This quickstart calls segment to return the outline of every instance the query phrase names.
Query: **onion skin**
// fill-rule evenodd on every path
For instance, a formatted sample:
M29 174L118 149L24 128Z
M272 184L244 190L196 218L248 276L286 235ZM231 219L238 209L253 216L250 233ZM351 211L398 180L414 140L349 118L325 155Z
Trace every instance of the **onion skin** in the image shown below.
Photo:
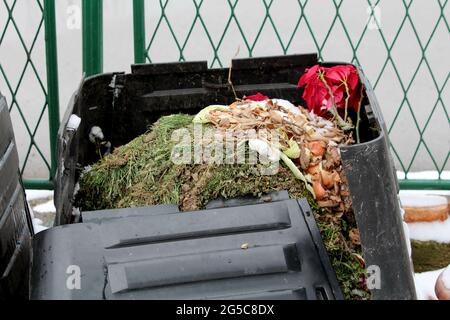
M317 200L321 200L325 198L326 194L326 190L323 187L319 180L313 180L313 184L312 182L314 192Z
M336 182L340 182L340 179L338 173L335 171L331 172L323 170L319 173L321 173L322 183L327 189L333 188Z
M321 170L320 165L319 163L318 165L312 166L307 169L307 172L313 176L320 173Z
M325 154L326 150L326 143L323 141L311 141L313 142L309 142L309 148L314 156L322 156Z

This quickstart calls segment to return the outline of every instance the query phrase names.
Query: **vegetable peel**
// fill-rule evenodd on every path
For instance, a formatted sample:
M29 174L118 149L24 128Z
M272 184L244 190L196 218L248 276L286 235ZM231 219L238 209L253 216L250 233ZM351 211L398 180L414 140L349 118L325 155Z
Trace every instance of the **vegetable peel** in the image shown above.
M229 109L229 106L221 105L211 105L203 109L194 117L193 122L193 123L204 124L208 123L210 122L209 115L210 112L215 110L224 111Z

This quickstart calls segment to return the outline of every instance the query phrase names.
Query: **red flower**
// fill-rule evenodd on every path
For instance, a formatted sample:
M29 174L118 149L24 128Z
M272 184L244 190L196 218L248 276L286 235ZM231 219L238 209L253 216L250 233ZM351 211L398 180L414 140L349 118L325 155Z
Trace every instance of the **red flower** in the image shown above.
M307 85L307 84L315 79L318 79L318 73L319 71L323 71L326 69L318 65L316 65L311 68L305 70L305 74L301 77L300 78L298 83L298 87L301 87Z
M328 69L326 74L327 80L334 86L339 86L337 90L343 97L342 101L336 102L337 108L345 108L345 100L347 96L347 91L348 89L349 96L348 103L348 107L353 109L357 111L359 103L361 96L361 84L357 70L354 66L350 65L344 65L340 66L336 66Z
M341 109L345 108L347 102L348 108L352 108L357 111L361 94L361 85L357 71L355 67L351 65L341 65L329 68L325 68L315 64L312 68L306 69L305 74L299 79L298 86L305 87L304 92L302 96L306 103L309 110L317 114L322 116L326 114L328 109L334 104L336 108Z
M362 95L362 85L360 81L356 87L356 88L350 96L348 104L349 108L352 108L357 112L359 108Z
M359 82L359 77L357 71L355 67L351 65L338 65L327 70L326 75L327 80L334 84L341 84L345 80L351 91L356 89Z
M264 95L259 92L254 95L250 96L246 96L245 95L244 100L257 101L255 102L269 100L269 97L268 97Z
M313 111L317 114L322 116L326 114L328 109L331 105L331 101L329 93L322 81L317 78L311 78L308 84L305 88L304 92L303 97L308 107L309 111Z

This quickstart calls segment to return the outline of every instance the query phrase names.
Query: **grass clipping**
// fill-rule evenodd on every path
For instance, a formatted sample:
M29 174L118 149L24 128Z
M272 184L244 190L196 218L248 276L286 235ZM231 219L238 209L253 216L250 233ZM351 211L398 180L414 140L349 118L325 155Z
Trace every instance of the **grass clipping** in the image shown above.
M274 175L262 175L258 164L174 164L170 158L175 142L171 140L172 134L175 130L182 128L193 130L193 116L178 114L160 118L147 133L136 138L128 144L115 149L113 153L104 157L80 177L80 189L77 194L76 205L84 211L115 208L123 208L165 204L177 204L182 211L186 211L202 209L211 200L221 197L230 198L253 195L257 197L273 191L287 190L291 198L306 197L313 210L327 250L342 290L347 299L367 299L371 296L364 284L365 271L363 267L360 244L355 239L356 222L350 209L338 215L332 213L326 208L319 207L311 194L305 187L305 183L297 179L287 167L280 165L278 173Z

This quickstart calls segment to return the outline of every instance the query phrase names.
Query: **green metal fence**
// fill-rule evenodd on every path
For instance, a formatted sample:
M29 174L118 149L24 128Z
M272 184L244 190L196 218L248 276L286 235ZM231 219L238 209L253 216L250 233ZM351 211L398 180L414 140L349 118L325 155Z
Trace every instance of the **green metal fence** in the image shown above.
M201 28L203 40L207 42L211 49L204 58L210 62L211 67L225 66L228 62L222 53L224 48L230 47L227 37L233 27L244 42L240 52L250 57L257 54L257 45L263 41L263 29L270 28L275 34L278 54L294 53L292 49L301 26L313 43L313 51L317 51L320 59L324 60L327 45L335 41L333 33L338 27L345 35L345 46L353 63L361 65L364 70L370 61L361 61L361 49L367 41L368 30L375 25L375 31L379 36L379 42L385 57L380 70L375 76L369 77L376 91L383 83L383 77L389 68L393 70L402 98L399 105L392 106L396 110L393 119L388 124L390 133L398 127L405 110L411 114L410 125L417 129L418 141L410 141L414 146L415 150L411 159L402 159L398 151L400 145L392 144L392 151L399 165L398 169L408 173L413 167L419 156L419 150L424 148L430 159L429 167L439 172L439 178L434 180L401 180L400 184L403 189L450 189L450 180L442 179L442 173L448 164L450 155L449 147L444 136L442 146L448 156L438 160L427 144L425 136L432 126L432 119L438 109L442 117L446 118L446 123L450 126L448 107L449 101L445 101L445 93L450 75L448 61L443 61L442 67L446 73L443 81L436 77L436 65L430 64L429 53L438 28L444 29L450 35L448 16L449 9L448 0L431 0L427 2L438 8L438 14L427 37L419 37L422 26L415 21L410 11L418 0L396 0L401 9L398 13L398 25L392 37L383 31L376 15L376 7L388 0L351 1L347 0L330 0L325 2L334 6L334 14L330 23L326 22L326 30L319 35L314 26L322 16L308 13L312 0L295 0L297 19L295 26L287 37L280 32L274 7L286 0L260 0L258 5L264 9L257 12L250 12L248 17L236 13L245 0L225 0L226 9L220 12L220 18L227 17L218 37L213 36L207 24L204 7L216 0L183 0L183 5L190 4L194 13L190 24L183 35L177 34L178 19L170 15L171 5L181 1L169 0L131 0L129 5L133 7L134 49L134 59L136 63L153 62L152 49L158 46L158 36L163 28L169 29L169 36L175 43L174 49L180 61L188 60L186 53L188 46L199 40L195 35L194 28ZM46 99L38 124L33 128L27 125L27 116L15 97L21 84L8 82L8 76L0 65L0 75L6 79L8 89L12 97L11 108L17 108L31 138L31 142L22 170L26 166L31 147L40 150L34 140L34 136L44 114L47 110L50 122L51 155L49 160L40 153L49 170L49 179L34 181L26 181L26 186L38 188L50 187L56 165L55 152L55 141L59 118L58 109L55 17L54 0L36 0L38 14L42 15L42 20L36 32L36 38L39 33L45 32L46 48L47 77L46 84L41 80L43 76L36 72L31 54L35 43L27 46L21 38L21 33L14 21L14 10L17 2L31 0L1 0L9 15L5 27L0 26L0 46L6 30L17 32L18 42L23 48L27 57L22 74L29 68L33 70L41 86ZM103 56L103 0L82 0L83 22L83 69L86 75L90 75L102 72ZM418 119L412 107L411 89L422 67L429 72L431 86L435 94L431 102L432 107L425 119ZM400 36L406 27L412 30L411 37L419 48L420 54L416 68L412 71L412 77L407 77L398 66L400 61L392 56ZM370 8L366 25L355 33L351 20L346 20L343 14L345 5L359 6L364 9ZM148 8L150 4L159 13L153 28L148 27L149 13ZM256 24L257 32L252 36L248 35L243 19L251 19ZM298 52L311 51L311 48L306 49L298 48Z
M430 157L431 167L438 172L440 178L433 180L419 180L403 179L399 181L402 189L450 189L450 180L444 180L441 175L449 160L450 149L444 136L442 147L447 149L447 155L443 162L438 163L435 156L425 141L424 136L431 125L431 120L437 109L442 108L448 124L450 126L449 113L442 94L447 85L450 74L447 63L442 65L448 70L445 80L441 83L436 80L435 71L430 64L427 55L431 43L439 26L444 26L450 35L450 29L446 14L447 1L434 0L428 2L438 6L439 14L434 22L434 26L428 37L424 40L419 38L418 31L422 26L416 25L411 17L410 8L415 1L398 1L403 6L398 14L399 24L393 38L389 40L380 25L374 10L380 5L381 0L370 0L353 2L354 5L362 6L369 9L369 19L355 41L350 35L351 21L344 21L342 14L342 7L346 0L333 0L327 1L335 6L335 15L322 41L311 26L311 21L322 17L308 15L307 8L310 1L306 0L297 0L298 19L294 29L287 40L283 38L278 30L272 11L275 0L260 0L265 9L262 15L262 20L255 16L255 12L251 12L243 18L258 22L258 32L252 40L248 37L240 19L236 13L236 9L243 0L227 0L228 9L220 12L220 16L227 15L226 23L218 40L214 40L205 22L205 15L202 10L203 6L211 0L194 0L188 1L195 10L192 20L185 37L178 35L173 26L177 24L179 19L171 19L167 13L168 5L175 1L167 0L133 0L134 54L136 63L153 62L150 52L153 46L157 45L157 36L163 25L169 29L169 37L173 38L179 55L179 61L186 61L185 53L187 45L191 42L199 40L193 38L192 34L195 27L200 27L212 50L210 55L203 58L210 60L211 67L220 67L224 64L219 50L227 45L225 38L233 24L237 27L245 45L244 51L249 58L254 55L255 47L261 40L264 27L273 28L279 47L279 54L287 54L302 23L306 25L306 29L312 39L320 60L323 60L325 46L330 42L335 41L332 36L333 30L339 27L343 29L348 47L351 52L351 62L365 69L359 58L359 49L364 42L369 26L377 30L386 58L378 75L370 79L376 91L388 66L392 67L396 77L399 81L403 98L396 108L395 116L389 124L389 134L399 124L402 110L406 108L411 112L412 120L410 125L415 127L418 132L418 141L410 141L416 146L412 158L408 161L402 159L397 151L398 145L391 144L393 154L398 161L401 170L407 174L417 159L419 149L423 146ZM425 126L420 126L412 107L409 93L422 65L428 69L437 95L436 100L431 102L433 106L425 121ZM411 79L407 80L397 66L398 62L391 55L402 31L406 25L410 25L413 31L413 36L420 48L421 56ZM150 30L146 27L146 7L148 3L158 4L160 15L154 29ZM94 9L100 20L101 12L96 6ZM95 51L102 51L98 46Z
M53 189L52 181L55 174L57 165L56 152L56 141L59 122L58 75L55 17L55 0L17 0L11 1L3 0L0 9L6 13L6 21L4 25L0 25L0 51L6 35L14 35L17 41L17 45L25 54L22 68L13 72L19 73L18 81L14 82L10 80L14 75L6 73L5 67L0 60L0 77L2 77L7 88L0 88L3 94L8 94L10 112L17 109L26 131L30 138L30 142L25 153L25 157L22 162L21 172L23 173L29 161L30 155L34 147L48 169L49 174L47 178L37 179L25 179L24 183L27 188L42 189ZM25 41L23 32L16 22L15 16L19 2L33 8L35 14L39 17L40 21L34 31L31 43ZM17 97L27 72L31 72L39 84L40 92L33 92L31 105L23 105ZM38 130L46 113L49 119L50 158L45 156L35 139ZM33 58L34 51L42 33L44 33L46 62L46 75L40 74ZM29 112L30 107L38 110L39 116L35 125L30 125ZM44 99L43 105L39 104Z

